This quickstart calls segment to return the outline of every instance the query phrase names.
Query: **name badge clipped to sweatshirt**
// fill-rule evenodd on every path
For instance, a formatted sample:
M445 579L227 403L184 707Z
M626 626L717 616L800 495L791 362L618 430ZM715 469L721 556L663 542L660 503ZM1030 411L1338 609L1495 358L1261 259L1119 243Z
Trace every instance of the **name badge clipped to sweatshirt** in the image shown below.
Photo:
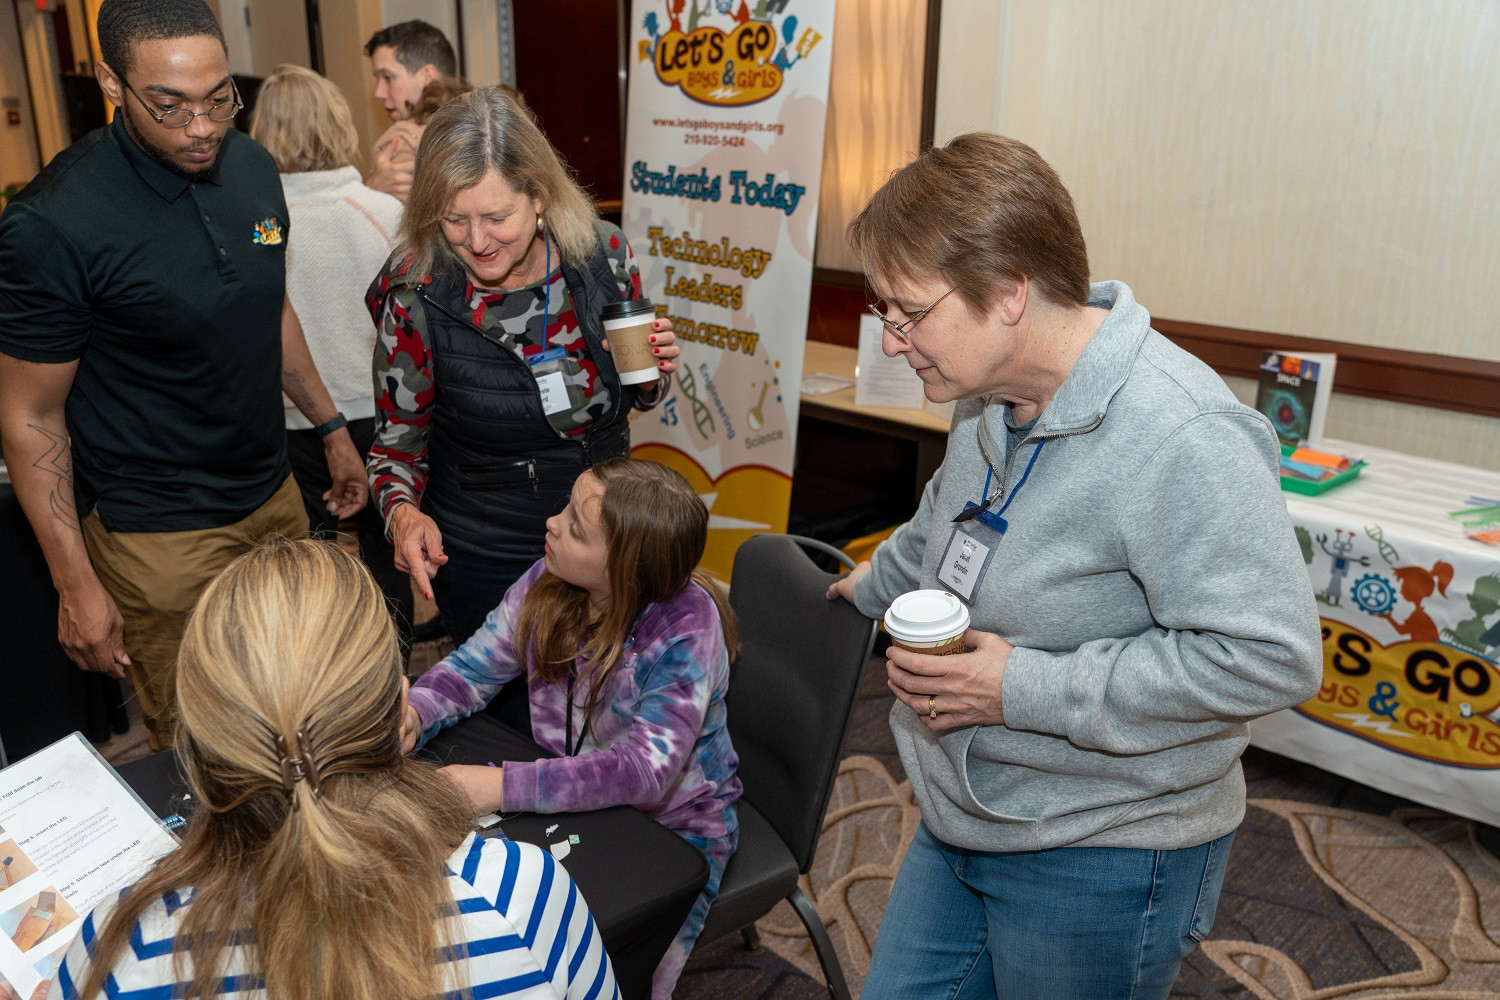
M1042 437L1037 443L1023 472L998 510L990 511L990 505L999 499L1000 493L990 496L989 491L994 472L992 464L987 470L980 496L984 503L966 502L963 510L953 518L954 529L937 573L938 582L972 606L974 593L981 584L993 556L1010 525L1003 515L1027 480L1046 441ZM980 446L983 451L983 439L981 435Z
M955 524L937 574L938 582L966 603L972 605L973 596L985 575L1004 532L1005 521L992 514L982 514L977 517ZM966 510L979 506L971 502L966 505ZM999 526L992 524L991 519L998 520Z

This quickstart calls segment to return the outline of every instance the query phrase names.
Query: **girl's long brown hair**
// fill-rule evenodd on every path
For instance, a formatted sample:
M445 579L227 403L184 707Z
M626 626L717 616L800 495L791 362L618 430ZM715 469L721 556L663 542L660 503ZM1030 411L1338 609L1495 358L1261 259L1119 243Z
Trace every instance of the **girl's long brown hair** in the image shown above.
M597 622L589 624L588 592L544 571L522 601L512 639L516 655L524 663L529 648L534 651L539 679L550 684L568 675L577 657L586 655L590 661L590 680L584 718L591 719L601 687L620 660L634 622L649 605L671 598L695 581L710 594L718 612L730 659L738 650L737 620L717 583L705 573L694 570L706 546L708 511L684 476L660 463L618 457L600 463L583 474L595 476L602 489L599 515L607 547L608 604Z
M432 767L403 757L398 741L403 671L396 635L382 593L359 561L326 542L278 540L236 559L205 591L187 624L178 659L177 690L182 715L176 746L199 806L177 851L162 858L121 900L98 936L80 997L98 996L141 915L165 893L197 887L174 942L174 977L189 982L187 998L214 995L237 947L247 949L247 966L264 972L266 995L274 1000L426 998L470 984L450 982L433 957L450 943L440 931L440 915L452 907L444 862L469 831L469 807L455 787ZM279 736L318 781L298 780L285 791ZM248 929L254 940L243 944L233 936Z

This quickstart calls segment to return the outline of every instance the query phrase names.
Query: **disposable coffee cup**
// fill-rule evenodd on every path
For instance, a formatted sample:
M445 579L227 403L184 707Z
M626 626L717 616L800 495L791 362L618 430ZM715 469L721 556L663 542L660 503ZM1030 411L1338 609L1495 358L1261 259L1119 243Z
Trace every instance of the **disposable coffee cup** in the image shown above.
M657 362L649 340L654 331L655 308L649 299L641 298L605 305L602 312L603 325L609 342L610 352L621 382L625 384L640 384L655 380L658 376Z
M885 627L895 644L910 651L933 655L946 655L966 652L963 637L969 626L970 619L967 607L954 595L942 590L916 590L901 595L893 601L884 618Z

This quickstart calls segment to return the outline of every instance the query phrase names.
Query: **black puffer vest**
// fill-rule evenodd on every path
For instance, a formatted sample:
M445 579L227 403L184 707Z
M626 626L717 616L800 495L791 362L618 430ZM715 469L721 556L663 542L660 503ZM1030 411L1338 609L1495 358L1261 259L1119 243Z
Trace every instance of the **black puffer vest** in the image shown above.
M465 278L457 266L435 273L431 282L418 288L427 321L435 394L428 436L429 479L421 505L442 530L445 549L479 555L511 566L517 578L542 554L546 519L564 508L578 474L602 459L629 454L628 416L636 398L635 387L621 385L610 354L603 349L602 307L622 299L612 266L601 249L580 270L563 263L562 270L585 341L587 354L608 386L612 401L609 409L580 436L562 436L548 422L531 368L514 352L474 324L463 297Z

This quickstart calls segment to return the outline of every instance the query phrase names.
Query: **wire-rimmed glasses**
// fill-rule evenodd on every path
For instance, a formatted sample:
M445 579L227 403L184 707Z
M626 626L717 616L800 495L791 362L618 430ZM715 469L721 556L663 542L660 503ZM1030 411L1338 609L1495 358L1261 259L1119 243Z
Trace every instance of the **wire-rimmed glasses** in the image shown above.
M887 303L883 298L868 305L868 310L881 321L884 327L904 343L910 344L910 338L907 332L937 305L957 289L953 286L928 305L909 314L905 322L897 323L886 316Z
M231 81L232 98L212 105L205 111L195 111L185 108L175 108L159 114L151 103L146 101L122 76L120 78L125 87L138 101L158 124L168 128L186 128L197 116L204 116L215 122L231 121L243 106L243 102L233 81Z

